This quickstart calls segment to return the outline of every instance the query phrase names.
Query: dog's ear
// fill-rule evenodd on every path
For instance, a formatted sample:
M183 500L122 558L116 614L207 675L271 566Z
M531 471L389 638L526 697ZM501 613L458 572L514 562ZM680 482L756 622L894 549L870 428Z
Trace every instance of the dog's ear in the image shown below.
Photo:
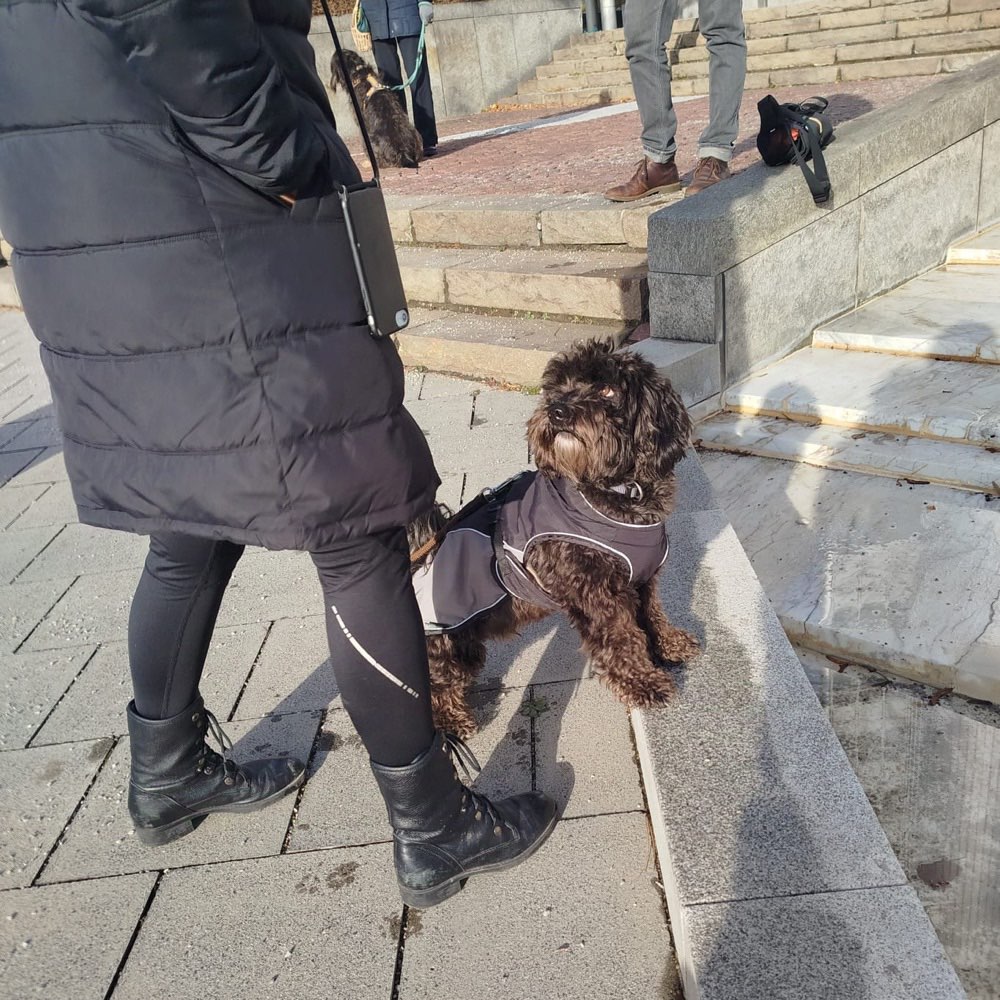
M666 479L684 455L690 443L692 431L690 418L680 398L667 379L657 374L652 365L643 365L646 369L637 380L637 410L635 426L635 464L636 478L639 483L654 483Z

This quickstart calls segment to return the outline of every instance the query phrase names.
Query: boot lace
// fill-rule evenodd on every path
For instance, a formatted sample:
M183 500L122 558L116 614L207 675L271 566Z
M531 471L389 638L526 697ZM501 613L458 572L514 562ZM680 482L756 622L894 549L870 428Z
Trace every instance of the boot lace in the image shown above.
M495 836L501 836L505 828L511 833L517 833L515 827L502 816L487 797L464 785L460 812L465 813L470 807L475 809L475 819L479 821L486 820L493 824ZM450 755L454 763L460 767L469 781L474 781L473 771L477 774L481 772L482 768L470 747L454 733L443 733L445 748ZM456 770L455 779L461 781Z
M223 770L223 780L226 785L247 784L246 775L230 757L234 744L213 713L205 708L195 717L195 721L203 722L203 732L205 736L211 735L219 745L221 753L215 751L205 742L202 748L202 755L198 761L196 770L207 775L213 774L216 768L221 766Z

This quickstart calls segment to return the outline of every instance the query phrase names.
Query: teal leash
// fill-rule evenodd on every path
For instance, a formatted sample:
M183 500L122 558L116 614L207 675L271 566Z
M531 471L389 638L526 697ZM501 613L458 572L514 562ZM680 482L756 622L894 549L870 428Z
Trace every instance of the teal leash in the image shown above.
M412 86L420 71L423 61L425 49L425 37L426 25L422 23L418 41L417 56L413 72L409 78L399 85L385 88L394 91L401 91Z

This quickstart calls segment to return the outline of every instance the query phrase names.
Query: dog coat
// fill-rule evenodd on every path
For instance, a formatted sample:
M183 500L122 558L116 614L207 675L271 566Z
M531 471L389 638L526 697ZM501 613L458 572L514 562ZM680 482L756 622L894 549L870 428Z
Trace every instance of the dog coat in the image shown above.
M554 611L560 608L526 569L529 551L539 540L558 539L609 554L620 560L632 584L648 582L667 559L668 543L664 522L636 526L610 518L590 505L579 490L563 477L553 478L527 471L511 483L498 502L480 507L450 526L431 560L414 572L413 583L427 635L456 630L511 596Z

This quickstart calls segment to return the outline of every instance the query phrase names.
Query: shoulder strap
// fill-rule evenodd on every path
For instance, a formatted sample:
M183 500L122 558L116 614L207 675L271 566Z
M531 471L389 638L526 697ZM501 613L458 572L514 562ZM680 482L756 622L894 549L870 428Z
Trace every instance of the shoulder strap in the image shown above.
M347 67L340 41L335 28L328 0L321 0L324 14L334 43L335 51L340 67L345 86L350 98L363 140L368 158L371 165L375 182L379 184L379 172L371 140L363 118L359 100L353 87Z
M814 170L810 170L798 143L793 138L792 147L795 158L801 170L816 204L822 204L829 200L831 192L831 184L816 125L807 117L790 113L790 117L795 119L802 139L807 145L814 164Z

